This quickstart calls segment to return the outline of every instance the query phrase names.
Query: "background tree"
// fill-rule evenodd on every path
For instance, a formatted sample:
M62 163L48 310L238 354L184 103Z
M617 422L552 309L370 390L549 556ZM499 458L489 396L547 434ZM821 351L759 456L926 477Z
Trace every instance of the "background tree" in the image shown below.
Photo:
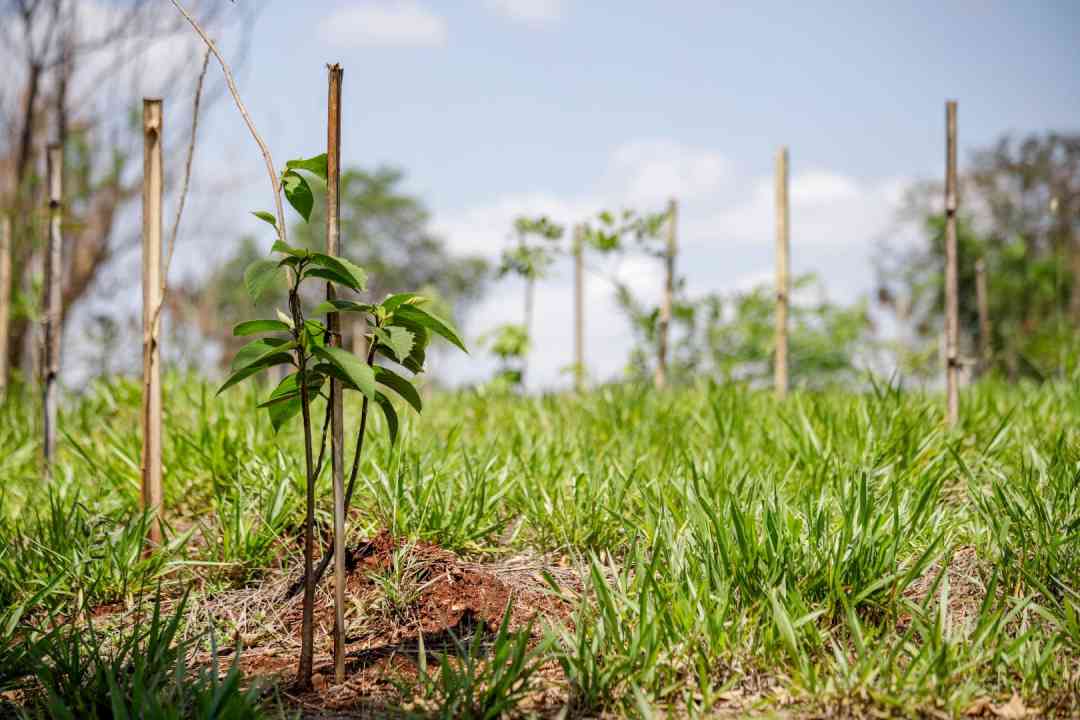
M61 142L65 148L65 261L62 299L64 320L91 293L103 269L124 250L138 246L138 227L125 234L121 219L125 206L140 195L140 134L137 130L139 96L146 77L140 69L153 52L156 83L161 87L182 87L197 76L199 49L182 35L183 19L141 0L120 0L108 3L81 3L76 0L0 0L0 54L5 70L0 85L0 211L9 211L14 219L12 251L13 285L11 296L9 367L27 366L31 356L31 325L36 313L37 256L41 245L41 156L47 142ZM197 10L218 33L226 29L226 19L249 32L253 11L225 3L203 2ZM168 43L171 49L191 47L191 56L160 52ZM215 90L203 95L204 106L221 93ZM183 148L178 133L174 150Z
M989 296L992 358L991 367L1015 377L1022 375L1041 379L1056 371L1076 367L1080 354L1075 334L1080 327L1080 233L1076 232L1080 205L1080 135L1050 133L1029 136L1018 143L1006 135L992 147L975 152L961 183L965 213L958 226L960 326L965 355L973 356L979 329L975 290L975 261L982 257L986 266ZM944 225L939 205L940 185L923 182L909 191L905 216L922 224L923 243L908 251L884 246L878 256L879 302L892 311L909 332L915 344L902 353L902 364L911 370L932 369L943 312Z

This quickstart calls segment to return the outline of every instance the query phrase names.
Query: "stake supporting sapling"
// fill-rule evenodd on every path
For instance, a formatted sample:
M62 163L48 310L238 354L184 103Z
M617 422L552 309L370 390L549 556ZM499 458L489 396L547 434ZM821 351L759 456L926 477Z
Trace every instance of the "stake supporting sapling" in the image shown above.
M782 399L786 397L788 389L788 318L790 287L789 259L790 255L788 180L788 149L782 146L777 153L775 175L776 227L776 315L774 381L776 397Z
M57 423L58 390L57 383L60 365L60 348L62 327L61 288L62 268L63 162L63 147L57 143L47 147L47 168L49 225L45 261L44 310L45 314L44 349L42 361L44 425L43 452L46 476L51 477L52 465L55 458Z
M335 607L334 642L335 681L339 684L344 682L345 630L344 626L345 574L344 551L345 543L344 468L343 452L344 448L342 390L339 380L331 376L329 397L331 406L331 464L333 493L334 551L334 603ZM341 255L340 232L340 191L341 97L343 70L337 63L328 68L328 117L326 207L327 228L326 251L329 256ZM328 335L326 344L337 348L342 346L341 320L339 312L329 312L327 316ZM326 297L329 302L337 299L333 283L328 281L326 285Z
M142 261L143 373L141 418L142 434L141 467L141 506L152 513L147 538L152 548L160 545L162 537L160 519L163 497L161 432L162 394L160 374L160 350L158 344L163 287L162 274L162 205L163 183L162 138L162 101L158 99L143 99L144 157L142 199Z
M8 382L8 357L9 327L12 279L11 253L12 249L12 218L7 212L0 216L0 402L4 399Z
M957 101L949 100L946 104L946 171L945 194L945 356L946 374L946 419L949 427L955 427L959 418L959 379L960 361L958 355L959 320L958 315L958 268L956 215L958 207L957 168Z

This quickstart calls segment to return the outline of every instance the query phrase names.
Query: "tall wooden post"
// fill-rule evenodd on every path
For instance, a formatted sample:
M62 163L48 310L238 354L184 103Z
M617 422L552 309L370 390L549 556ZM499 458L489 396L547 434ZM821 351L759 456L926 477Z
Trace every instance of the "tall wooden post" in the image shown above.
M975 264L976 297L979 323L979 360L980 372L984 372L990 367L992 347L992 331L989 313L989 302L984 258L979 258Z
M63 146L53 143L47 149L47 178L49 194L49 227L45 258L45 268L44 308L45 318L42 375L44 383L44 439L43 448L46 476L50 476L55 454L57 423L57 382L60 364L60 350L62 327L61 289L62 273L62 213Z
M142 428L143 436L141 460L142 507L153 512L148 537L151 546L160 545L162 539L160 520L163 500L161 430L162 398L161 394L159 332L161 316L156 312L162 301L162 206L163 184L162 137L163 126L162 105L161 99L143 99L144 165L142 203L143 369Z
M958 272L956 222L956 214L958 205L957 190L957 119L957 102L949 100L946 104L946 130L945 245L946 262L945 273L945 343L946 365L947 423L951 428L956 425L959 415L958 303Z
M788 149L782 146L777 153L775 173L776 231L776 311L774 379L776 396L780 399L786 398L789 384L788 373L788 325L790 282L789 265L790 259L789 210L788 183Z
M9 372L8 363L9 329L12 282L11 265L12 223L10 215L5 214L0 217L0 401L4 398L6 392Z
M578 224L574 230L574 367L575 389L580 392L584 389L585 371L584 346L584 227Z
M675 262L677 251L677 202L673 197L669 202L668 208L667 239L667 250L665 256L665 282L661 302L659 316L657 346L657 364L654 377L654 384L657 389L663 389L667 383L667 377L670 327L671 323L674 289Z
M331 461L334 509L333 513L334 531L334 598L335 602L334 653L335 680L338 685L345 681L345 638L344 615L345 593L345 514L343 409L342 400L343 389L339 381L332 377L330 383L331 421ZM326 251L329 256L341 255L340 228L340 196L341 95L343 70L339 64L329 66L328 87L327 194L327 230ZM339 313L328 313L329 340L331 345L341 347L341 322ZM327 300L334 300L337 294L332 284L327 282Z

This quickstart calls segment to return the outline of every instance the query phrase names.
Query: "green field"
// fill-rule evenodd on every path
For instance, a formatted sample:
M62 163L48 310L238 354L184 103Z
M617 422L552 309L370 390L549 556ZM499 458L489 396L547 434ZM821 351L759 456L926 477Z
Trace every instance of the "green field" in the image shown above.
M610 386L579 395L433 394L421 419L410 413L393 448L383 431L370 432L350 521L350 682L300 697L288 691L298 644L297 598L284 599L302 569L303 456L297 423L277 441L251 387L215 397L212 384L173 376L165 386L166 546L141 556L145 521L139 512L139 386L130 380L97 384L65 406L58 463L49 482L41 478L38 411L28 395L3 405L0 434L0 711L62 717L118 716L136 707L148 717L355 714L599 716L958 717L1076 717L1080 712L1080 397L1077 386L983 384L964 390L961 427L945 430L938 396L881 385L859 393L797 393L781 404L766 392L709 384L658 393L642 386ZM329 623L318 622L316 670L331 676ZM320 525L329 525L330 487L327 471L320 479ZM324 579L319 602L329 603L329 583Z

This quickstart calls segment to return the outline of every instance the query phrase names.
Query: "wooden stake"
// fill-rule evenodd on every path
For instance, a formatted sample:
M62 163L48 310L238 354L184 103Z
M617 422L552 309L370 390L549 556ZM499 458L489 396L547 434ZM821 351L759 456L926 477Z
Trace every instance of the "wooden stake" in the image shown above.
M945 274L945 343L946 365L947 425L953 428L959 420L959 401L958 376L959 370L958 345L958 273L956 223L956 213L958 205L957 190L957 123L956 119L957 103L951 100L946 102L946 135L945 242L946 261Z
M790 281L789 271L790 253L788 181L788 149L782 146L777 153L775 175L776 227L776 304L775 353L774 377L776 397L780 399L786 398L789 383L788 374L788 324Z
M157 310L162 301L162 204L163 182L162 139L162 101L158 99L143 99L144 155L142 237L143 339L142 453L141 457L142 507L152 512L148 538L151 547L159 546L162 539L160 520L163 500L162 472L161 425L162 399L161 394L159 337L160 319Z
M991 335L992 331L989 314L989 303L984 258L979 258L975 264L976 296L979 326L979 355L980 373L985 372L989 369L991 360Z
M5 214L0 219L0 401L4 398L6 392L8 377L8 357L10 306L12 285L11 266L11 230L12 224L10 215Z
M334 664L336 685L345 681L345 638L344 615L345 591L345 554L344 451L342 387L338 380L332 377L330 381L331 423L331 461L334 509L334 589L335 611L334 636ZM341 255L340 230L340 197L341 94L343 71L339 64L329 66L328 87L327 194L327 230L326 251L329 256ZM329 343L334 346L341 347L341 323L339 313L328 313ZM327 300L337 298L333 284L327 282Z
M667 250L665 258L665 283L660 307L658 331L657 363L654 379L656 389L663 389L667 383L669 336L672 313L674 286L675 262L677 251L677 201L673 198L669 200Z
M44 456L46 476L50 477L55 454L57 418L57 381L60 364L60 350L62 327L61 291L62 269L62 201L63 149L61 145L53 144L47 148L47 178L49 193L49 231L46 249L44 301L45 316L44 349L42 360L42 374L44 382Z
M574 367L575 389L579 392L584 389L585 371L584 348L584 266L583 262L584 244L584 227L578 224L574 231Z

